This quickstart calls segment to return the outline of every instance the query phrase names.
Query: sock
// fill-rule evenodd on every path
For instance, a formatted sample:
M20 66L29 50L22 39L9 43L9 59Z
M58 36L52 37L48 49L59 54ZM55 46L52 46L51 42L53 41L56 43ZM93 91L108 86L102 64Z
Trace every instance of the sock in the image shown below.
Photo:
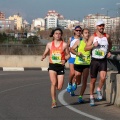
M70 83L67 84L72 85L71 81Z
M57 102L55 101L57 100L52 100L53 103Z
M80 98L82 98L81 94L79 97Z
M90 95L90 99L94 98L94 96L92 95Z
M77 85L74 81L73 85Z
M99 87L98 86L97 91L101 91Z

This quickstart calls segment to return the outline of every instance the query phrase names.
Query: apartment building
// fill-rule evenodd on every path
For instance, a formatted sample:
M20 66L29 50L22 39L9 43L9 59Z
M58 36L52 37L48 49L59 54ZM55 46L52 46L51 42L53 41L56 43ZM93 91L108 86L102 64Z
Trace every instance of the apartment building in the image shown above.
M7 19L12 20L14 20L15 24L15 29L20 30L21 30L21 29L23 25L23 19L19 14L19 13L16 15L11 16Z
M2 12L0 12L0 20L5 20L5 14Z
M86 16L85 16L83 20L83 24L84 28L88 28L92 31L90 32L93 33L95 29L95 24L97 20L102 19L104 21L105 25L105 30L106 32L110 32L112 26L111 25L111 20L110 16L108 16L100 14L90 14Z
M42 18L38 18L36 19L35 19L32 21L31 28L32 31L36 29L45 30L45 20Z
M0 20L0 31L10 30L14 30L14 21L12 20Z

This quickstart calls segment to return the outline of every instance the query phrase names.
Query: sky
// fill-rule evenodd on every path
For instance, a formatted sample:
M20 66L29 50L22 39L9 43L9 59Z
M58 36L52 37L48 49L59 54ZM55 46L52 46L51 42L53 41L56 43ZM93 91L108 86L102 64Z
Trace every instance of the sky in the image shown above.
M15 14L20 13L20 15L30 23L31 23L33 19L40 18L44 18L46 15L48 10L54 10L61 14L67 19L69 19L74 20L74 19L82 21L84 17L85 16L89 14L97 14L95 13L107 14L107 10L108 11L108 15L112 17L115 16L113 17L120 15L120 10L118 13L118 8L120 8L120 0L0 0L0 11L5 13L6 17L6 18L10 16Z

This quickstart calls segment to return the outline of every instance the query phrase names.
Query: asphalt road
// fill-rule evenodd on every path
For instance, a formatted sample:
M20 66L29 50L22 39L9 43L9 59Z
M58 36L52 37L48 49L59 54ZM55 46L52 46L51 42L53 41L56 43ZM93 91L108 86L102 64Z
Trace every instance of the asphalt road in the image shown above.
M68 72L70 71L66 71L65 80L63 88L60 92L57 92L58 100L57 98L58 107L54 109L51 108L50 84L50 82L48 72L38 71L34 71L14 72L4 72L0 71L0 120L74 120L80 120L78 119L85 120L94 120L92 119L100 120L104 119L105 120L119 120L120 118L120 108L118 108L113 105L111 105L105 101L96 101L96 106L94 107L90 107L89 102L89 84L88 85L84 96L85 102L84 104L78 104L77 101L80 88L80 85L78 88L76 92L76 96L72 97L67 93L65 89L67 85L68 79ZM89 83L89 79L88 82Z

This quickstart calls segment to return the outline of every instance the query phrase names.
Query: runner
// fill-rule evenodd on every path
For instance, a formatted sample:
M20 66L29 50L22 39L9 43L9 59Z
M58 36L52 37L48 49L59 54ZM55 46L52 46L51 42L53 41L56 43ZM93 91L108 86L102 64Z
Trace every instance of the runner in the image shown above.
M80 103L84 103L83 99L82 97L85 91L87 84L87 79L89 74L90 60L91 62L90 55L90 51L84 51L84 49L88 40L89 36L89 31L87 28L83 29L83 34L82 32L83 38L81 41L76 41L75 43L70 50L72 53L76 55L75 61L74 64L75 73L76 81L78 84L81 84L81 77L83 73L82 85L80 93L78 98L78 102ZM76 50L77 47L77 52Z
M70 52L71 56L68 62L69 64L70 71L69 76L69 82L67 88L67 93L68 91L71 95L72 96L76 95L74 93L74 92L77 88L77 85L75 83L75 76L74 78L75 74L74 67L74 63L76 55L75 55L71 53ZM71 47L72 47L77 40L80 40L81 36L81 34L82 28L80 26L76 26L74 30L74 36L70 37L68 41L68 46Z
M41 61L43 61L46 57L48 53L50 53L49 60L49 67L48 69L51 82L51 92L52 102L52 106L50 107L55 108L57 106L56 99L56 89L59 90L61 90L63 85L64 79L64 69L65 61L69 59L70 56L69 51L67 44L68 43L65 43L62 39L62 35L63 33L61 29L60 28L56 28L56 29L52 31L50 37L53 37L53 41L48 43L45 50L43 55L42 56Z
M96 23L96 31L89 39L87 44L85 48L85 50L92 50L92 58L90 68L91 81L90 84L90 105L93 106L95 105L94 100L94 96L93 96L95 85L95 84L97 77L98 71L100 75L100 77L99 84L97 88L97 98L98 100L102 100L102 97L101 90L104 84L106 78L107 68L107 57L110 57L111 55L110 51L112 47L112 43L110 39L110 36L108 34L104 33L105 24L104 23L102 20L98 20Z

